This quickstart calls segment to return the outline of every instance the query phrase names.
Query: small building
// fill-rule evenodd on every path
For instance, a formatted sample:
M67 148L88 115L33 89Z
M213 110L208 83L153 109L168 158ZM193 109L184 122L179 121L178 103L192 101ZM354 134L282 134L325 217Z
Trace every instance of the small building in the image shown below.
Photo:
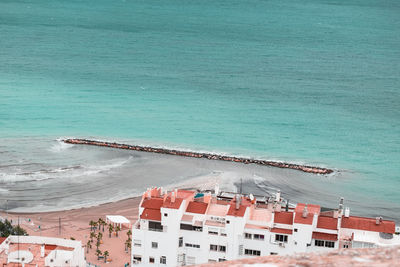
M143 194L139 209L139 218L132 228L132 251L131 260L132 264L164 266L182 266L238 259L256 256L277 255L286 255L298 252L327 251L357 247L372 247L396 245L400 245L400 236L395 233L395 223L381 218L368 218L351 216L348 207L344 211L342 199L338 209L324 211L317 205L298 203L295 207L291 207L281 199L279 191L274 197L261 197L257 199L252 195L247 195L222 193L218 194L204 193L199 194L195 191L183 190L175 190L171 192L165 192L160 188L153 188L148 190Z
M80 241L75 241L58 238L35 236L8 236L10 237L0 239L0 265L5 267L24 266L29 267L34 266L57 267L86 267L86 263L84 255L84 249Z

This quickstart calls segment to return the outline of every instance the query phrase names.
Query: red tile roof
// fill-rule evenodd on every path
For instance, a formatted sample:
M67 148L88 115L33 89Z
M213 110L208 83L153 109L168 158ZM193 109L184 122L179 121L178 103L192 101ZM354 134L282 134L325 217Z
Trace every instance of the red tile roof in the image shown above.
M246 206L241 205L237 211L235 204L231 204L229 209L227 215L238 217L243 217L245 213L246 209Z
M298 203L295 209L295 216L294 223L305 224L311 225L313 221L314 214L319 214L320 212L320 206L318 205L308 204L307 207L308 214L306 218L303 218L302 214L305 206L307 204L302 203Z
M338 235L336 234L331 234L318 232L314 232L313 231L312 236L313 239L324 240L337 241L338 239Z
M196 193L195 191L180 189L178 189L177 192L177 197L185 199L189 198L193 198Z
M193 202L189 202L189 204L186 210L186 212L202 214L205 214L206 211L208 206L208 203L201 202L197 202L191 201Z
M294 230L279 228L273 228L272 227L271 232L276 233L286 234L290 234L291 235L293 231Z
M183 200L183 198L175 198L175 201L173 202L171 201L171 197L167 197L162 205L163 208L178 209L179 209Z
M163 204L163 199L161 198L152 198L148 199L144 199L142 204L141 207L149 209L152 209L159 210Z
M151 209L145 208L140 216L141 219L156 221L161 221L161 215L160 210Z
M2 244L7 238L8 237L0 237L0 244Z
M337 218L329 217L319 216L318 219L317 224L317 228L325 229L336 230L338 229L338 220Z
M53 250L57 248L57 245L49 245L45 244L45 250Z
M292 225L293 223L293 212L288 212L284 211L282 212L275 212L274 215L274 223L287 224Z
M344 228L354 229L361 230L379 232L395 234L395 225L394 221L383 220L378 226L376 223L376 219L370 218L351 216L349 217L343 217L342 220L341 227Z

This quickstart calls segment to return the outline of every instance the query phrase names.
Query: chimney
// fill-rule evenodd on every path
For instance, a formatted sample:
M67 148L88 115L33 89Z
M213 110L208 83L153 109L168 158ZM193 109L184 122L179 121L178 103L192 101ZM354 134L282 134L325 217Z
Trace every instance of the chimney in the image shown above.
M343 211L343 207L344 199L342 196L340 199L339 207L339 211Z
M286 203L285 211L288 212L289 208L289 200L287 200Z
M307 218L308 214L308 211L307 204L306 204L303 210L302 215L303 218Z
M171 203L174 203L176 198L175 193L176 192L171 192Z
M41 257L44 257L45 255L45 248L44 244L42 244L41 249Z
M347 207L346 206L344 215L347 219L350 215L350 211L349 207Z
M215 196L218 196L219 194L219 184L215 184L215 186L214 190Z
M380 223L381 223L383 218L381 217L376 217L376 225L380 225Z
M240 200L241 196L239 195L235 195L235 206L236 210L239 210L240 206Z
M277 202L281 201L280 200L281 193L279 189L276 194L276 196L275 201Z

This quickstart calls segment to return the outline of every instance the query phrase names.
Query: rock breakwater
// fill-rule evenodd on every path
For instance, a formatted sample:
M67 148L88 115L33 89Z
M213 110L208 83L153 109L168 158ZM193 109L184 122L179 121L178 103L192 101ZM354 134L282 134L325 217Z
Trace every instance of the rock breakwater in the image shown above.
M88 145L121 149L133 150L138 151L174 155L188 157L201 158L205 158L211 160L216 160L236 162L240 163L249 164L255 164L275 167L292 169L315 174L321 174L323 175L333 173L333 169L303 165L272 161L238 157L220 155L216 154L182 151L170 149L149 147L143 146L123 144L100 141L95 140L79 139L65 139L64 142L70 144Z

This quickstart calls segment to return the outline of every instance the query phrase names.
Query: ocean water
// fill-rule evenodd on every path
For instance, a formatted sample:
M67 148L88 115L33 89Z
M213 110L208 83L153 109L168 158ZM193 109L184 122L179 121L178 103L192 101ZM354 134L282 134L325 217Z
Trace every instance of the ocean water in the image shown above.
M232 189L243 178L245 189L263 194L279 188L293 201L305 201L336 207L339 196L343 196L354 211L361 215L381 215L400 220L400 51L400 2L392 0L348 0L264 1L212 0L125 1L87 0L78 1L0 0L0 208L17 210L49 210L96 204L136 195L151 185L177 185L190 181L215 178L227 189ZM322 166L336 169L335 175L321 176L265 167L237 165L98 148L69 146L56 141L65 137L82 137L214 152Z

